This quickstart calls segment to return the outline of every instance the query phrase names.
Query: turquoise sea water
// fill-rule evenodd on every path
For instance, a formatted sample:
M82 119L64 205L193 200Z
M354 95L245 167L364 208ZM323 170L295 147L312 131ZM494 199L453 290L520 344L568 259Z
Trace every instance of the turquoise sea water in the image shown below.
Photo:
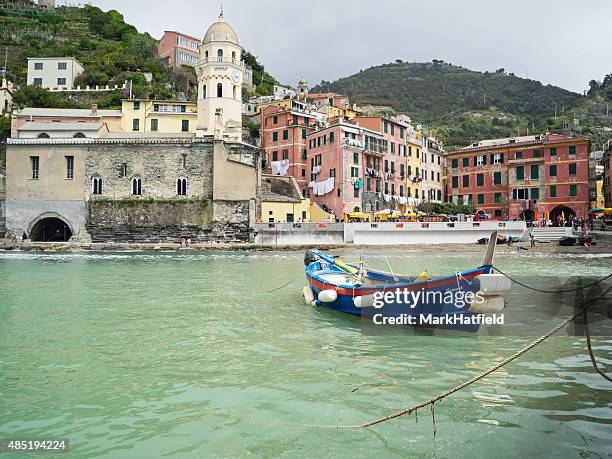
M129 253L37 254L0 252L0 437L65 437L71 441L69 457L143 458L242 457L499 457L610 457L612 453L612 385L593 372L582 338L559 334L486 379L436 404L436 436L434 440L430 409L398 419L362 431L311 426L361 423L418 403L457 384L503 359L562 320L564 314L546 318L538 310L539 298L528 291L510 295L508 311L515 325L529 327L529 336L486 332L473 335L452 332L433 335L395 332L381 335L364 332L358 318L304 305L301 295L302 278L275 293L264 293L295 278L303 269L303 252ZM570 277L578 273L598 277L610 273L612 257L556 256L507 254L497 257L498 266L513 275L534 276ZM483 254L438 251L395 251L388 258L395 271L443 274L479 265ZM612 367L612 338L594 337L594 348L602 367ZM365 254L372 266L386 268L382 249ZM357 259L356 251L340 251L346 260Z

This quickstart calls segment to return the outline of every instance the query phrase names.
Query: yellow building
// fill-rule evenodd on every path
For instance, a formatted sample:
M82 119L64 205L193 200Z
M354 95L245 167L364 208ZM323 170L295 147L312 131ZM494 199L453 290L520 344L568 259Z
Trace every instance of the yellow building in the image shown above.
M596 182L596 200L593 207L598 208L605 208L604 184L603 176L603 175L597 179Z
M333 222L335 220L332 214L326 212L316 203L311 202L308 198L297 199L286 196L264 191L262 194L262 221L266 223L308 223Z
M123 131L130 132L138 132L171 134L190 133L195 133L197 120L197 103L190 101L154 100L135 99L135 100L122 100L122 115L121 126Z
M263 222L268 222L272 223L281 222L310 222L310 206L311 204L309 199L298 199L288 196L281 195L265 190L262 194L262 209L261 213Z
M422 165L423 145L423 136L421 130L409 130L406 137L407 159L407 189L410 190L409 195L419 199L424 199L422 192L420 183L417 181L413 181L414 177L423 177L422 173L423 169Z
M288 223L327 222L334 221L333 216L325 211L317 204L312 202L307 198L303 198L295 178L290 176L276 176L263 173L262 178L261 207L261 218L262 222L271 223Z

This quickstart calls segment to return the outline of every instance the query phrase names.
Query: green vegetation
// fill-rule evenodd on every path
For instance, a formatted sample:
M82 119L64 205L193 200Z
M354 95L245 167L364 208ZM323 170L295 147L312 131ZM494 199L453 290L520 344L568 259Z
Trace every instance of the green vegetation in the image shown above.
M504 137L534 132L557 131L577 133L593 136L594 143L600 143L605 136L600 139L604 126L610 126L610 118L606 118L602 125L601 113L605 114L605 105L600 104L603 97L609 98L612 91L612 75L608 75L602 84L592 80L590 95L586 97L564 89L508 74L502 68L492 72L478 72L437 60L427 63L408 63L398 60L394 63L369 68L354 75L331 82L322 81L312 92L328 90L349 95L352 101L360 105L387 106L410 115L416 123L423 123L439 138L443 141L447 149L467 145L479 139ZM577 127L574 118L581 119Z
M120 207L130 207L149 206L155 204L167 204L175 207L175 206L191 204L198 204L201 208L206 209L210 202L204 198L179 198L169 199L165 198L161 199L153 198L139 198L141 199L133 198L116 199L104 198L96 198L95 201L98 204L103 204Z
M28 6L16 6L12 0L8 0L0 8L0 30L6 31L5 39L9 39L9 78L23 88L15 93L18 106L59 107L84 107L96 102L100 108L119 108L124 97L122 90L94 94L62 93L45 96L35 89L26 87L27 57L49 57L68 56L77 58L87 70L75 81L80 86L122 86L130 79L134 97L164 99L180 98L195 99L196 95L194 68L186 66L176 73L167 69L157 57L157 41L147 33L139 33L135 27L126 23L122 15L115 10L105 11L88 4L80 8L63 6L51 11L38 7L31 2ZM252 69L257 94L269 94L276 80L270 75L251 53L245 52L243 58ZM151 84L146 80L145 73L150 73L153 79Z
M475 214L476 208L471 204L466 205L460 204L455 204L451 202L440 203L430 202L423 202L417 206L417 210L429 214L444 214L448 215L461 214Z
M603 82L599 82L595 80L591 80L589 83L589 87L588 96L599 97L608 101L612 101L612 73L605 76Z
M242 58L246 65L250 66L253 72L253 83L256 87L254 94L249 91L243 91L245 102L250 97L254 95L260 96L263 95L271 95L273 90L273 85L278 83L276 79L267 72L262 64L258 62L257 57L247 51L243 51Z

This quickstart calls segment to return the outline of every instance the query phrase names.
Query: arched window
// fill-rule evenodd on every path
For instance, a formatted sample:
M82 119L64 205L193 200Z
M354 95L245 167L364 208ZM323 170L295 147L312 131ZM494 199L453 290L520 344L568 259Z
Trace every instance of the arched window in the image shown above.
M177 179L177 195L182 196L186 196L187 194L187 179L183 177L181 177Z
M205 53L205 60L208 60L208 56L209 56L208 50L206 50Z
M232 51L232 62L235 62L236 56L236 52L234 51Z
M222 83L218 83L217 86L217 97L223 97L223 88Z
M84 138L86 137L82 132L78 132L72 137L77 138Z
M49 134L46 133L42 133L38 135L37 138L41 139L46 138L50 138Z
M233 99L236 99L237 95L237 90L236 86L233 86Z
M224 60L223 59L223 51L222 49L218 49L217 54L219 62L220 61Z
M102 193L102 178L98 176L94 176L92 179L92 194L97 195L103 194Z
M207 96L207 87L205 83L202 87L202 98L206 98Z
M134 177L133 179L132 177L132 195L138 196L142 195L141 180L142 179L138 177Z

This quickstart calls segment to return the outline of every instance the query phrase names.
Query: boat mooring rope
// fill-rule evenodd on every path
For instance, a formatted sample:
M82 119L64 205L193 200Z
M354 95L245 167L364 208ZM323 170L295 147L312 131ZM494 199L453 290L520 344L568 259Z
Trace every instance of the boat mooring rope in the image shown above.
M286 287L297 280L299 278L305 274L301 271L300 271L297 276L290 281L277 288L263 292L266 294L272 293L282 289Z
M590 358L593 366L596 372L602 376L602 377L612 383L612 377L611 377L604 373L604 371L600 369L595 358L592 348L591 343L591 339L588 321L587 312L587 308L583 310L584 314L585 328L585 333L587 342L587 346Z
M495 266L492 266L492 268L513 282L519 285L528 289L536 291L542 293L549 293L553 294L574 292L588 288L605 281L612 277L612 273L604 277L584 286L580 286L576 288L569 289L563 290L545 290L530 286L520 282L499 269Z
M599 368L592 350L590 335L590 331L588 325L587 306L573 315L568 317L543 335L499 363L468 380L426 401L417 404L408 408L400 410L389 415L359 424L349 425L302 425L300 426L311 427L345 429L360 429L365 428L391 420L415 412L416 418L418 423L418 409L430 406L432 417L434 438L436 434L435 413L435 403L461 390L482 379L516 359L543 342L555 334L581 315L584 315L585 325L585 332L588 352L594 368L599 374L607 380L612 382L612 378L607 375ZM526 285L516 281L498 269L494 268L503 275L507 277L517 284L529 289L545 293L553 293L570 292L582 290L602 282L612 277L612 274L590 284L573 289L562 291L547 291Z

